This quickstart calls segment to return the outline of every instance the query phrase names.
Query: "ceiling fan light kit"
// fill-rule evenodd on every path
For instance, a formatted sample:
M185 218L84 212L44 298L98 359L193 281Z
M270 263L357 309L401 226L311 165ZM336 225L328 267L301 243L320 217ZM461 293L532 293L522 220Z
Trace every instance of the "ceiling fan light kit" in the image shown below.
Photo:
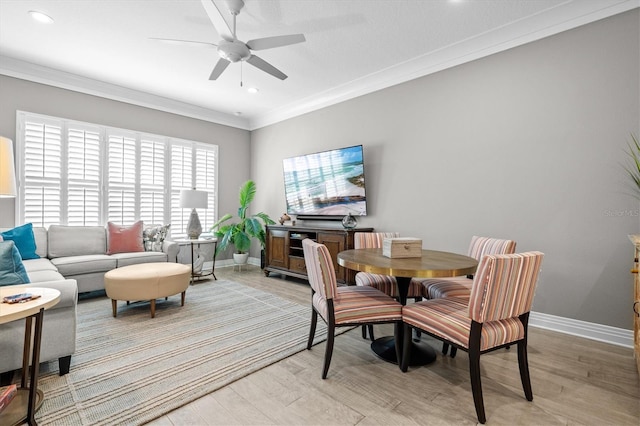
M233 63L243 60L247 60L251 55L250 51L247 45L237 40L230 41L222 40L219 43L217 51L220 57Z

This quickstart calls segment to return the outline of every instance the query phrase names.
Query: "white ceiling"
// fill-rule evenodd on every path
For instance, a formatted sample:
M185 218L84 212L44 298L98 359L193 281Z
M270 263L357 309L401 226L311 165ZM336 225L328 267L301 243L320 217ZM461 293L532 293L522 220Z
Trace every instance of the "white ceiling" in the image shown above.
M243 41L270 36L303 33L308 41L304 43L256 52L260 56L290 77L281 81L247 64L231 64L217 81L209 81L208 77L218 59L216 49L162 43L149 38L169 38L217 43L219 38L199 0L0 0L0 73L246 129L253 129L491 54L640 6L639 0L245 0L246 5L237 18L237 37ZM27 14L31 10L44 11L56 21L52 24L38 24ZM258 94L247 93L247 87L258 87ZM224 0L215 0L225 11Z

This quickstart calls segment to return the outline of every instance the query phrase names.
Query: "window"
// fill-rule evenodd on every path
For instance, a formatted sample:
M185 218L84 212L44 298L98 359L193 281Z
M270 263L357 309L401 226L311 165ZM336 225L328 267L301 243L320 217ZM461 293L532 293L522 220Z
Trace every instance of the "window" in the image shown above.
M208 209L197 210L205 231L215 222L217 202L217 146L213 145L62 119L18 111L17 161L20 186L17 205L17 216L22 223L30 222L37 226L48 226L52 224L75 225L104 225L107 221L128 225L140 219L149 224L171 224L172 238L185 238L190 211L179 207L180 190L197 188L209 192Z

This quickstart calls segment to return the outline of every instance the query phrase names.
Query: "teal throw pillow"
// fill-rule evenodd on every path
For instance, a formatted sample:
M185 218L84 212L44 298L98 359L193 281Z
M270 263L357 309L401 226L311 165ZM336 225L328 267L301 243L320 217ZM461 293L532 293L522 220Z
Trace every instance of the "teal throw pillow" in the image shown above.
M0 244L0 286L29 283L31 283L22 262L20 254L13 241L2 241Z
M1 233L4 241L14 241L17 248L23 260L41 258L36 252L36 244L33 231L33 227L31 223L25 224Z

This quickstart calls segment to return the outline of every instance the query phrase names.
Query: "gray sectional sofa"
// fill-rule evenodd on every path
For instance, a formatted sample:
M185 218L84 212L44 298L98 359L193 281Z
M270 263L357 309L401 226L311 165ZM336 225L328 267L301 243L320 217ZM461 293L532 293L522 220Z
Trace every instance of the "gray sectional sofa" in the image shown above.
M33 228L36 245L36 252L41 259L22 260L31 283L12 286L18 288L40 287L55 288L61 292L61 298L58 304L45 312L44 316L40 362L59 360L60 375L68 374L71 356L75 351L76 339L76 316L78 293L104 289L104 274L112 269L133 264L155 262L175 262L179 249L178 244L170 241L163 241L162 252L144 252L107 254L107 231L105 227L95 226L65 226L51 225L48 229L37 227ZM8 372L21 368L25 321L15 321L0 326L0 365L1 381L6 383Z
M34 228L34 234L37 248L36 253L42 257L47 257L51 264L67 279L76 279L79 293L104 289L104 274L110 270L120 267L135 264L157 262L175 262L179 248L177 243L169 241L163 241L162 252L150 251L126 253L107 254L107 231L105 227L99 226L73 226L51 225L47 231L43 228ZM30 268L25 264L28 274Z

